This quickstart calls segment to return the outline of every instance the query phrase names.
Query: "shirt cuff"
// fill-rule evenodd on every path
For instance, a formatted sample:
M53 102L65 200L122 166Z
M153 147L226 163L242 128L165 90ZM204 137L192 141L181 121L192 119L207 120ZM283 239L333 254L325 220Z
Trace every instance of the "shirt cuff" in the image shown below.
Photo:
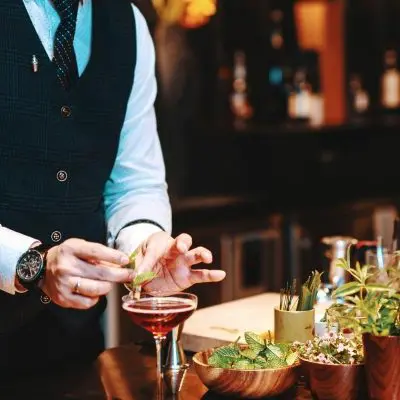
M18 261L22 254L28 250L34 243L41 243L37 240L4 227L0 226L0 290L4 291L10 294L14 295L17 291L15 287L16 267Z
M151 235L158 232L162 231L160 228L153 224L147 223L140 223L131 225L124 228L120 231L117 238L115 242L115 247L126 254L129 255L145 240Z

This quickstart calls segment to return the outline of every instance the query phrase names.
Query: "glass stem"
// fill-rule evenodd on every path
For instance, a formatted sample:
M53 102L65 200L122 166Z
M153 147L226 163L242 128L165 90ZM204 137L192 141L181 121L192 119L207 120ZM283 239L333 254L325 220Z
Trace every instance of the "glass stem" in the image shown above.
M155 340L156 347L157 367L157 394L156 399L159 400L163 400L163 347L166 337L162 337L158 336L154 338Z

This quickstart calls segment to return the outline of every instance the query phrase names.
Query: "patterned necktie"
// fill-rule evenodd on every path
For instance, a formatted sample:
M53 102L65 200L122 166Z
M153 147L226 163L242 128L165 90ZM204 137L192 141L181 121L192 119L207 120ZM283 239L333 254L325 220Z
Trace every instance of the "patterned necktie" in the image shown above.
M57 75L63 87L68 90L78 79L78 71L76 57L73 45L76 27L77 14L78 10L79 0L53 0L53 4L61 19L60 24L56 32L54 42L54 55L53 62L55 63L57 70Z

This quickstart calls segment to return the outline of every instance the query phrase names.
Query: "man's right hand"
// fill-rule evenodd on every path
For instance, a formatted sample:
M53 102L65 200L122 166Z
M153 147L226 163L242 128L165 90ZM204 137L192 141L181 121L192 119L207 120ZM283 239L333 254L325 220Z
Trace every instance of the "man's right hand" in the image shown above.
M55 303L62 307L80 309L87 309L92 307L99 301L99 297L108 294L112 288L112 283L126 283L133 279L133 271L120 267L129 263L129 259L123 252L98 244L79 239L69 239L61 244L52 248L48 251L46 273L41 288L51 299Z

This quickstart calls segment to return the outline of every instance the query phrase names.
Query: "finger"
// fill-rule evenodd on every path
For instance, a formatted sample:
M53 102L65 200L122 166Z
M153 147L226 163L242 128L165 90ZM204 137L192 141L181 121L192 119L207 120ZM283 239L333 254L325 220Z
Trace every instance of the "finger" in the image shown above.
M155 265L156 265L161 257L164 253L165 250L157 246L155 246L149 245L146 249L146 251L141 262L138 263L137 268L137 273L141 273L153 270Z
M73 266L69 272L70 275L88 279L107 282L122 283L130 282L134 277L134 273L131 269L116 267L100 264L93 265L82 260L75 258Z
M88 297L98 298L98 297L106 295L111 291L113 286L112 283L98 280L95 280L78 277L71 277L70 282L71 292L75 295L82 295Z
M66 241L60 245L60 251L68 254L72 254L77 257L87 261L103 262L107 262L120 265L126 265L129 261L129 257L122 252L108 247L100 244L77 239L73 239Z
M202 283L217 282L221 281L225 278L226 274L225 271L219 270L197 269L191 271L189 279L192 284Z
M209 250L203 247L198 247L196 248L191 250L184 255L186 263L189 265L195 265L200 263L204 263L209 264L211 263L213 259L212 254Z
M176 237L171 250L177 249L178 253L184 253L188 251L192 245L192 238L189 234L183 233Z

